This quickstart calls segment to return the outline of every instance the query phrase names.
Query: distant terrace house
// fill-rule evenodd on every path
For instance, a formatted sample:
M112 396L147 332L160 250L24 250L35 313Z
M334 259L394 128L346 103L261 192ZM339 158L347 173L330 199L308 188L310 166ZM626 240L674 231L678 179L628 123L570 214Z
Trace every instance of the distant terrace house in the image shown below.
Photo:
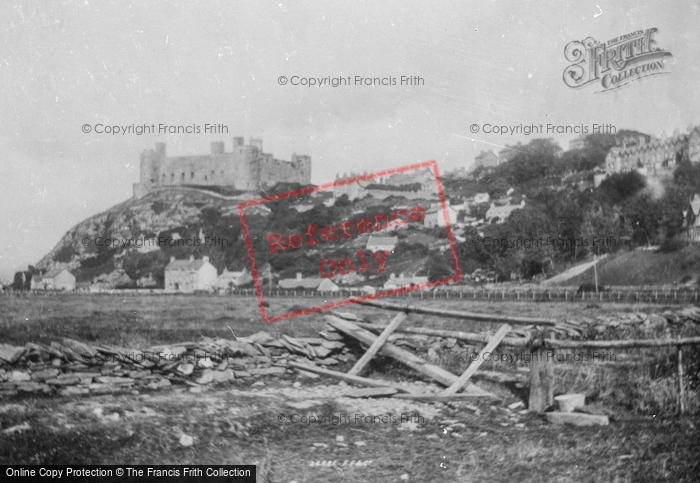
M689 204L689 209L683 210L684 224L684 229L688 240L694 242L700 242L700 194L695 194L692 201Z
M394 236L380 236L370 235L365 248L367 251L378 252L386 250L390 252L394 250L398 243L398 237Z
M226 268L218 277L216 286L223 289L234 288L252 282L253 279L250 273L245 268L241 271L228 271Z
M498 223L496 224L504 223L513 211L523 208L525 206L525 202L523 199L519 205L514 205L496 206L493 202L485 215L485 219L487 223Z
M76 286L76 279L74 275L65 268L55 268L42 275L33 275L31 282L31 289L36 290L75 290Z
M424 220L424 226L427 228L442 227L446 227L447 225L441 203L428 209L426 212ZM457 210L448 204L447 207L449 222L452 227L457 223Z
M294 290L298 289L307 290L314 290L320 292L334 292L339 291L339 287L328 278L312 278L304 279L301 273L297 273L296 278L292 279L283 279L278 282L278 288L286 290Z
M428 282L428 276L400 277L402 276L397 277L392 273L389 279L384 283L383 288L390 290L405 287L409 287L415 285L419 285Z
M483 151L478 155L474 159L474 169L481 167L485 167L485 168L497 166L499 163L499 158L497 154L491 150Z
M217 270L209 261L209 257L205 255L202 259L196 260L193 255L187 260L177 260L173 256L165 269L165 291L171 291L189 293L199 290L209 290L216 286L217 278Z

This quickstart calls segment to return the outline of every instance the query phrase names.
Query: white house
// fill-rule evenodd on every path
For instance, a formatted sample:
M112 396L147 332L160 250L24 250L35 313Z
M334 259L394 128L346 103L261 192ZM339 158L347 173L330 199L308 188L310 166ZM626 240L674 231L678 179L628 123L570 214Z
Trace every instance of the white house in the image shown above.
M31 289L36 290L74 290L76 287L76 279L74 275L65 268L55 268L42 275L33 275L31 282Z
M485 217L487 223L491 223L494 221L499 224L504 223L513 211L523 208L525 205L525 200L522 200L519 205L513 205L497 206L492 203L488 211L486 212Z
M217 270L209 261L209 257L205 256L199 260L195 260L194 256L190 256L189 260L177 260L173 256L165 269L165 290L170 291L190 293L199 290L209 290L215 287L217 282Z
M437 204L428 209L425 214L424 225L426 228L441 227L447 226L442 207L442 204ZM447 203L447 208L450 226L454 226L456 224L458 211L448 204Z
M488 193L478 193L473 197L473 202L474 204L487 203L490 201L490 197Z
M244 285L254 280L245 267L242 271L228 271L226 268L218 277L216 286L219 288L225 289L239 286Z

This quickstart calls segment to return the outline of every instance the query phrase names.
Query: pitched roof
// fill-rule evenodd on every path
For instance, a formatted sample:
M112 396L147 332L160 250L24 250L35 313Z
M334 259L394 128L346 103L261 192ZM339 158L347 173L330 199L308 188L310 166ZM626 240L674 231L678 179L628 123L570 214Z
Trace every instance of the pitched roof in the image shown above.
M165 269L167 271L174 270L197 271L203 267L207 263L202 259L190 261L189 258L185 260L175 260L168 264Z
M65 268L54 268L49 271L42 276L43 279L54 278L59 274L64 271L69 271Z
M396 245L398 241L398 236L382 236L370 235L367 242L367 245Z
M315 289L326 279L317 278L299 279L293 278L295 279L285 279L279 280L278 284L280 288L287 289L300 288L311 289Z

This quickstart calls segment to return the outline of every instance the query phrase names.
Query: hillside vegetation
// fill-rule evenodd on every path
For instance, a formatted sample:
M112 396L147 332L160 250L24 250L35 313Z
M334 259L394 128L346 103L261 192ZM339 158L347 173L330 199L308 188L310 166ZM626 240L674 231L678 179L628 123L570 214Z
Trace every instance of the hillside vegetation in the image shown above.
M444 176L445 196L455 205L466 201L470 206L458 216L483 217L490 205L470 202L475 193L488 193L497 204L526 202L524 207L513 211L504 223L465 227L457 230L464 240L457 245L463 273L485 268L494 272L498 281L544 278L597 255L622 253L642 246L661 245L663 253L686 250L683 231L690 197L700 190L700 166L689 163L686 153L680 153L673 178L667 180L660 198L647 186L645 178L636 172L611 175L597 188L593 187L594 170L600 168L615 137L604 135L588 135L585 149L562 152L558 145L547 139L536 139L519 147L510 161L489 169L479 168L468 177ZM177 258L208 256L219 272L250 267L237 205L244 199L289 191L300 186L281 184L265 192L243 194L229 190L165 189L153 191L140 200L131 199L74 226L33 270L43 271L57 263L66 265L77 274L78 282L88 282L110 275L121 274L121 285L129 285L150 274L162 285L164 267L173 255ZM294 198L285 198L246 212L258 267L283 278L300 274L319 277L319 260L348 258L365 247L367 234L270 256L267 233L291 234L314 224L322 227L392 212L398 207L420 206L427 210L433 202L429 200L407 200L398 188L395 195L382 200L367 197L352 201L343 196L332 206L327 206L332 193L322 192ZM369 283L378 285L391 275L429 276L432 280L455 274L450 252L430 251L428 245L446 239L445 229L425 229L421 223L412 223L401 230L387 229L380 234L397 236L400 244L387 260L385 272L374 274ZM634 252L607 260L600 268L603 284L627 285L683 282L694 269L680 257ZM154 250L99 245L98 240L156 239L162 243ZM174 246L173 240L203 240L207 238L225 241L221 245ZM588 278L584 273L570 283Z

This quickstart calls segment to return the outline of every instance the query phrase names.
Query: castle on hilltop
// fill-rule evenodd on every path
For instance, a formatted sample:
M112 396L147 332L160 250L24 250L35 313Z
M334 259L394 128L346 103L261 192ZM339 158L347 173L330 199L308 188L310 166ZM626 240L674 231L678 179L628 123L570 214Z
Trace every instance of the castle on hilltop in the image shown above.
M249 144L244 144L244 137L234 137L232 152L225 152L225 142L211 142L211 154L199 155L166 157L166 143L156 143L155 149L144 150L140 159L140 182L134 184L133 191L134 197L138 199L146 195L152 189L161 187L191 185L198 186L230 186L238 190L249 191L259 190L263 185L271 186L279 182L311 184L311 156L292 154L291 161L275 159L272 154L263 152L262 139L250 139Z
M693 163L700 162L700 125L689 129L686 133L675 132L672 136L659 139L642 136L635 138L624 138L619 145L611 148L606 157L605 164L605 173L595 174L595 184L596 188L610 174L636 170L641 174L652 180L658 180L672 176L674 170L679 162L686 159Z

